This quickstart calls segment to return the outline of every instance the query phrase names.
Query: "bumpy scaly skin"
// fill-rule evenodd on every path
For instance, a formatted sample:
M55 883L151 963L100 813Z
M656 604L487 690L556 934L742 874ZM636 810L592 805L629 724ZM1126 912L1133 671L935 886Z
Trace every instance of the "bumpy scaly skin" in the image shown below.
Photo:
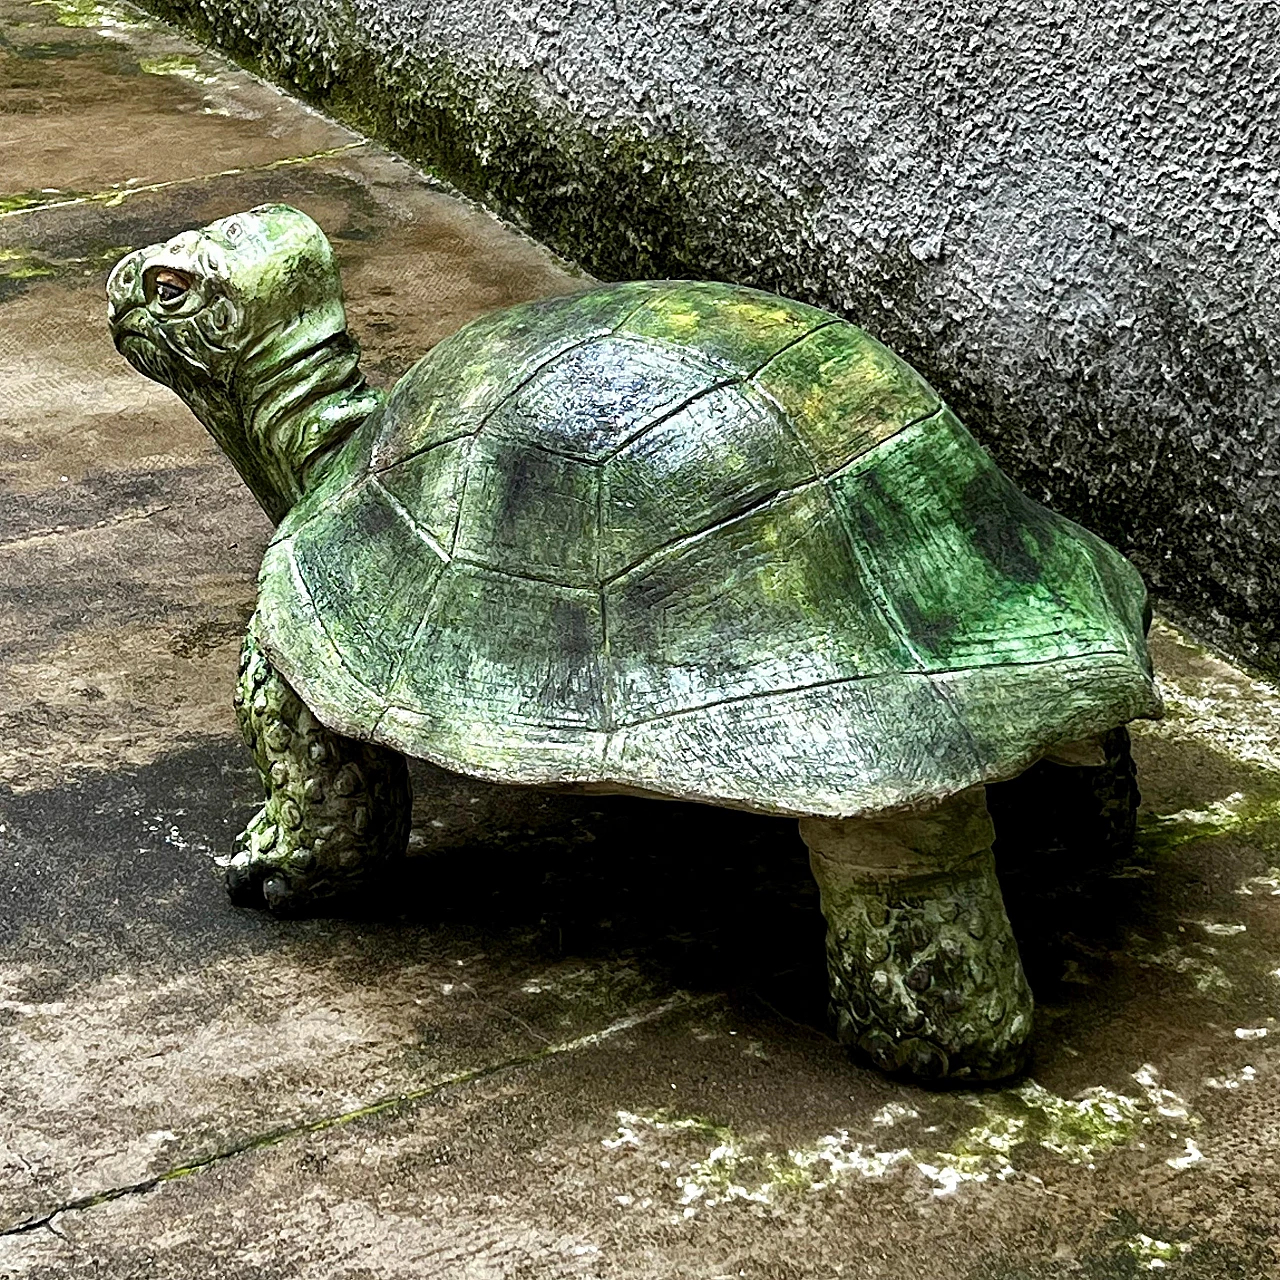
M866 1055L878 1068L926 1079L996 1080L1015 1073L1023 1063L1023 1045L1032 1025L1032 999L1002 900L991 853L985 850L945 875L869 885L864 893L847 891L828 909L827 951L831 1001L828 1014L840 1041Z
M278 912L296 913L367 887L371 873L405 852L411 819L411 793L406 762L398 752L338 735L323 727L262 652L251 627L242 649L235 701L241 731L255 758L266 794L266 802L236 841L236 851L227 871L228 890L237 905L266 906Z
M1031 1029L1033 1002L1003 902L991 849L994 832L981 786L953 796L932 810L877 819L803 819L800 832L808 845L826 919L831 1019L838 1038L887 1072L903 1072L923 1080L995 1080L1015 1073L1022 1065L1023 1045Z

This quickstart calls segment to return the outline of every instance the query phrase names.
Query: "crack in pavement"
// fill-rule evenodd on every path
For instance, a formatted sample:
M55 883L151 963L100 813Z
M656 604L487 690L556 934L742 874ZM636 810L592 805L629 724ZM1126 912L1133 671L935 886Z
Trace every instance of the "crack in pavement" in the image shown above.
M291 1139L318 1133L423 1102L453 1086L470 1084L504 1072L539 1063L546 1059L591 1047L629 1029L658 1019L675 1010L699 1008L720 999L719 993L695 997L682 990L646 1012L627 1015L600 1030L526 1054L479 1067L452 1073L419 1088L376 1100L358 1108L275 1130L130 1184L119 1186L70 1200L38 1216L31 1216L0 1231L0 1238L52 1227L53 1220L65 1213L93 1208L128 1196L146 1194L165 1183L194 1174L242 1154L277 1146Z
M0 552L26 547L48 541L86 533L96 532L135 521L148 519L155 515L171 509L172 504L166 503L150 507L127 511L89 525L78 526L64 525L39 529L9 539L0 539Z
M371 145L368 139L361 140L301 156L286 157L254 166L235 167L212 173L136 186L115 185L103 191L80 194L65 199L31 203L21 207L0 212L0 221L33 213L90 203L101 203L108 207L120 204L128 197L228 177L266 172L285 167L305 164L328 158Z

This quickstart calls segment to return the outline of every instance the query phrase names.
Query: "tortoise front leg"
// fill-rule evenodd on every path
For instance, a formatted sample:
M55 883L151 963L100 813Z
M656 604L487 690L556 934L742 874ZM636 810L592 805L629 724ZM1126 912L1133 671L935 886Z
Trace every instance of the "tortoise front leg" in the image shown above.
M828 925L827 946L832 1018L839 1040L864 1054L881 1069L928 1079L995 1080L1018 1071L1032 1020L1032 999L1001 897L991 846L994 835L982 787L975 787L928 811L883 819L800 820Z
M238 838L227 872L228 891L237 906L269 906L273 911L295 913L361 889L373 871L405 852L411 819L411 793L406 762L399 752L339 735L324 727L270 662L258 643L251 625L242 648L235 700L239 726L258 766L266 796L265 803Z

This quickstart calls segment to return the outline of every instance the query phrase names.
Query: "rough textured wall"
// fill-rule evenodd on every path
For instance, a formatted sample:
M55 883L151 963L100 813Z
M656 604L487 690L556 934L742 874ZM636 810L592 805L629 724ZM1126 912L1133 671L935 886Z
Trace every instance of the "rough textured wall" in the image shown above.
M1044 0L1043 4L882 0L339 0L148 0L153 7L410 155L605 277L703 275L756 284L830 306L863 324L918 365L1030 493L1087 524L1129 552L1167 606L1256 661L1280 670L1280 441L1276 384L1280 347L1280 8L1254 0Z

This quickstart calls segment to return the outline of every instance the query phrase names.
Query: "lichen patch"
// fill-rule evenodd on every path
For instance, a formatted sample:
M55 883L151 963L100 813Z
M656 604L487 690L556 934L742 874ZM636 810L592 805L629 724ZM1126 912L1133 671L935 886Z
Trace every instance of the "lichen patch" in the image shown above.
M1141 967L1163 969L1186 977L1197 992L1206 996L1227 996L1235 992L1236 984L1217 960L1218 950L1211 945L1195 941L1179 942L1170 940L1166 945L1154 949L1144 938L1136 934L1131 936L1124 953Z
M1139 823L1139 844L1144 851L1150 853L1166 852L1191 842L1228 835L1247 835L1266 824L1280 820L1280 798L1236 791L1224 798L1197 808L1188 808L1167 814L1145 815Z
M1189 1244L1177 1242L1166 1242L1140 1232L1124 1241L1124 1247L1138 1262L1143 1269L1155 1271L1165 1269L1180 1260L1191 1248Z
M1159 620L1152 626L1151 641L1159 667L1157 681L1165 703L1165 719L1134 726L1140 735L1176 741L1189 739L1208 743L1230 758L1280 777L1280 738L1273 730L1280 717L1280 687L1240 671L1195 642L1167 621Z
M1164 1145L1179 1153L1165 1161L1173 1168L1186 1168L1206 1158L1187 1134L1200 1126L1183 1099L1162 1084L1156 1068L1146 1063L1131 1075L1138 1091L1124 1092L1094 1085L1072 1098L1063 1098L1033 1080L1000 1092L956 1095L931 1109L942 1114L957 1102L977 1117L966 1125L961 1111L959 1130L948 1146L883 1142L855 1137L844 1127L800 1145L779 1149L763 1134L747 1135L718 1120L661 1109L649 1112L618 1111L616 1133L600 1143L608 1151L632 1150L653 1156L676 1192L673 1215L677 1221L732 1200L772 1206L791 1196L821 1192L856 1179L882 1179L895 1169L913 1169L934 1197L952 1196L964 1185L1030 1176L1023 1167L1030 1156L1041 1150L1066 1163L1091 1168L1106 1153L1129 1145ZM908 1123L921 1138L947 1126L947 1116L923 1116L919 1109L892 1102L869 1117L868 1124L883 1131ZM923 1127L915 1123L924 1118L939 1121Z
M49 7L55 10L55 20L59 26L71 28L96 28L102 30L138 28L148 26L148 22L144 16L132 8L99 0L31 0L31 7Z
M161 76L170 76L188 80L201 85L212 84L219 79L218 74L211 71L197 59L185 55L176 54L160 57L139 59L139 68L145 74Z

